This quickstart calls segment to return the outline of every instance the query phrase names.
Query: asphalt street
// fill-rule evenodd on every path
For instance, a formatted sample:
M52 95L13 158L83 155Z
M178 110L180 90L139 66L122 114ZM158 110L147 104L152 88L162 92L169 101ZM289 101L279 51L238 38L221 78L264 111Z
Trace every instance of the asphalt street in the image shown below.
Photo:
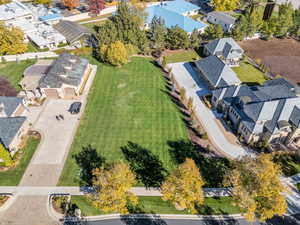
M134 217L130 218L126 217L118 219L113 219L98 221L93 221L71 222L65 223L65 225L123 225L300 225L300 214L296 214L298 215L280 217L276 217L266 222L258 222L250 223L243 219L234 219L229 216L227 217L225 216L221 219L208 218L204 220L182 219L161 219L158 217L154 219L149 217L149 219L145 218L141 219L134 218Z

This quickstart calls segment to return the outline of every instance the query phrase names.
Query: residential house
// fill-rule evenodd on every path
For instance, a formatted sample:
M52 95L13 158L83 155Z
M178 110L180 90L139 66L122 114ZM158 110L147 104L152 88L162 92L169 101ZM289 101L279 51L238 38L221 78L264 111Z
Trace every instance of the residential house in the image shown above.
M230 37L231 38L223 38L212 41L204 46L204 54L208 56L213 55L217 56L224 61L227 65L232 66L238 66L239 62L242 58L244 53L244 50L238 45L234 39Z
M202 33L207 26L206 24L198 21L196 21L188 16L194 15L198 13L200 8L197 6L184 0L175 0L173 1L168 1L160 3L161 4L151 6L146 9L147 17L145 24L145 29L149 29L151 22L154 17L160 18L164 21L167 28L170 28L174 26L178 26L190 34L195 30L197 30Z
M209 12L206 17L208 22L212 24L219 25L221 25L224 32L231 32L233 28L236 21L236 18L233 17L224 12L216 11L211 11L213 12Z
M7 149L13 154L17 151L22 138L27 132L29 128L29 124L26 117L22 116L25 110L26 109L22 98L14 97L8 97L0 96L0 141L4 146Z
M21 19L31 20L35 19L34 18L32 11L29 8L19 1L14 0L9 3L0 5L0 21L7 22L9 22Z
M241 82L234 71L220 59L216 56L212 55L197 61L196 60L195 64L198 70L199 74L206 82L210 88L210 89L214 89L227 87L233 85L237 85L241 84Z
M57 59L53 61L50 65L46 63L44 65L36 64L32 67L28 68L24 73L24 77L20 84L25 91L26 92L26 96L32 99L37 98L73 98L79 95L83 89L91 69L88 60L79 57L71 54L63 53Z
M265 141L273 144L276 143L281 143L286 145L293 144L300 147L300 98L296 88L283 78L272 80L266 82L260 86L248 86L246 85L232 86L215 90L212 93L212 105L224 114L224 118L230 121L232 126L243 139L248 143L253 142Z
M93 44L95 41L94 34L93 36L92 32L85 27L76 23L71 21L61 20L60 22L54 25L54 28L64 36L69 44L77 47L81 47L83 45L93 46Z

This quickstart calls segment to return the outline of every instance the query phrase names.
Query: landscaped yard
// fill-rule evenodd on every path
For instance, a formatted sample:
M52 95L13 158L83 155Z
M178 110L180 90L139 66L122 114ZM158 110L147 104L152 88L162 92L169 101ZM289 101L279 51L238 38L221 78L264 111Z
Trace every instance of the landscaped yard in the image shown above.
M0 186L17 186L19 183L31 159L40 141L40 139L36 137L29 137L26 144L24 148L20 149L18 155L19 153L21 158L19 162L16 167L13 168L6 171L0 171Z
M258 84L262 84L267 80L264 74L249 63L247 62L241 62L239 67L232 67L232 68L236 73L238 77L243 83L254 84L254 85Z
M288 153L282 154L278 153L280 154L274 154L274 159L273 157L274 162L281 166L283 174L286 176L291 176L300 173L300 155L296 153Z
M0 76L2 76L6 77L17 90L20 90L20 86L18 85L22 78L23 73L26 68L35 63L35 60L23 60L25 61L21 61L17 64L16 62L11 62L1 63L0 66Z
M130 210L130 213L138 213L169 214L191 214L186 210L180 211L175 208L174 205L167 201L163 201L160 197L154 197L144 196L139 198L139 205L134 209ZM205 198L205 202L204 206L199 207L197 214L208 215L230 214L234 214L242 212L238 207L233 205L233 201L231 197L223 197L219 198ZM79 208L80 208L83 215L90 216L104 214L102 211L94 207L88 199L84 196L72 196L71 201L74 204Z
M168 149L167 141L172 140L187 139L187 130L179 112L176 106L165 92L166 91L165 82L160 69L154 65L150 59L138 57L134 57L130 63L120 68L110 66L98 63L95 59L91 59L90 62L98 65L98 71L89 94L87 105L63 171L60 181L60 185L77 185L80 168L76 164L73 155L81 151L83 147L90 145L95 148L100 155L106 158L106 161L125 160L120 147L125 145L130 141L136 143L149 150L159 157L166 169L171 170L175 166L170 156Z
M196 51L192 50L175 50L173 51L165 51L164 54L165 58L166 56L167 63L188 62L193 61L200 59L200 56L198 55Z
M99 22L94 22L82 24L82 26L84 26L92 31L95 31L95 26L99 26L103 24L104 23L106 22L104 21L97 21Z

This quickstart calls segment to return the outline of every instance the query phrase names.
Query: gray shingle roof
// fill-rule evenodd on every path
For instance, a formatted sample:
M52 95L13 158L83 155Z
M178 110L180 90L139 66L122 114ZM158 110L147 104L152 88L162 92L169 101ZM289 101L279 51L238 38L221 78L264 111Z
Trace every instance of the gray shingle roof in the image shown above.
M217 55L219 56L221 55L226 59L230 59L240 57L243 52L244 52L242 48L236 43L234 39L230 37L231 38L223 38L212 41L206 45L205 44L205 48L213 55Z
M66 53L62 53L58 58L58 59L53 62L49 70L45 76L43 76L39 82L39 87L42 88L59 88L63 85L61 84L66 84L74 86L78 86L80 83L86 69L89 63L87 59L81 58L77 56L71 55Z
M90 31L85 27L74 22L63 20L61 20L61 21L53 26L56 30L60 32L67 40L70 43L72 43L78 40L84 36L85 35L90 35L93 33Z
M22 74L25 76L42 76L46 74L49 68L49 66L47 65L33 65L25 69L24 73Z
M19 105L21 105L23 102L23 98L15 97L10 97L0 96L0 102L1 106L3 103L4 107L4 110L5 114L9 117L15 112Z
M300 110L296 105L293 110L290 117L290 122L292 122L292 124L293 124L297 127L299 128L300 126Z
M23 124L26 120L26 117L10 117L6 118L0 118L0 140L6 148L9 148L9 146L19 131Z
M217 87L224 87L237 84L240 84L241 82L237 77L236 73L228 66L221 60L218 57L214 56L209 56L201 60L195 62L196 66L210 83L212 86Z
M223 12L218 11L214 11L207 14L207 16L210 16L216 18L221 21L225 24L234 24L236 20L237 19Z

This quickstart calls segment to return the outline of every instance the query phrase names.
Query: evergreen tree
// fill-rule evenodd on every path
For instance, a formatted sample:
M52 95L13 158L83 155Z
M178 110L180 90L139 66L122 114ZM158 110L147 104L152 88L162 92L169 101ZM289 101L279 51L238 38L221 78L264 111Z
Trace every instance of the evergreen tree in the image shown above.
M273 36L276 31L277 26L276 23L277 22L276 18L271 18L267 21L264 21L261 29L261 33L266 40L268 40L273 37Z
M276 36L280 37L284 37L288 36L289 31L292 29L293 25L293 7L291 3L284 3L279 6L279 9L277 21L277 28L275 34Z
M149 33L149 37L151 45L151 48L161 50L165 48L166 43L166 39L167 29L166 29L164 20L159 17L153 17L153 18L150 25Z
M168 28L167 39L168 48L173 49L187 49L190 45L189 37L187 33L182 29L178 26L177 25L173 27L172 26L169 30Z
M190 36L190 48L196 49L200 47L201 41L201 39L200 32L195 29L194 29L191 35Z
M3 144L0 143L0 160L2 160L5 167L7 167L12 166L13 162L13 161L10 154L5 148L3 145Z
M216 25L210 24L205 30L204 36L206 40L220 39L221 38L224 36L224 33L221 25Z
M291 35L296 38L299 39L300 39L300 6L299 9L296 9L293 14L293 25L291 29Z

